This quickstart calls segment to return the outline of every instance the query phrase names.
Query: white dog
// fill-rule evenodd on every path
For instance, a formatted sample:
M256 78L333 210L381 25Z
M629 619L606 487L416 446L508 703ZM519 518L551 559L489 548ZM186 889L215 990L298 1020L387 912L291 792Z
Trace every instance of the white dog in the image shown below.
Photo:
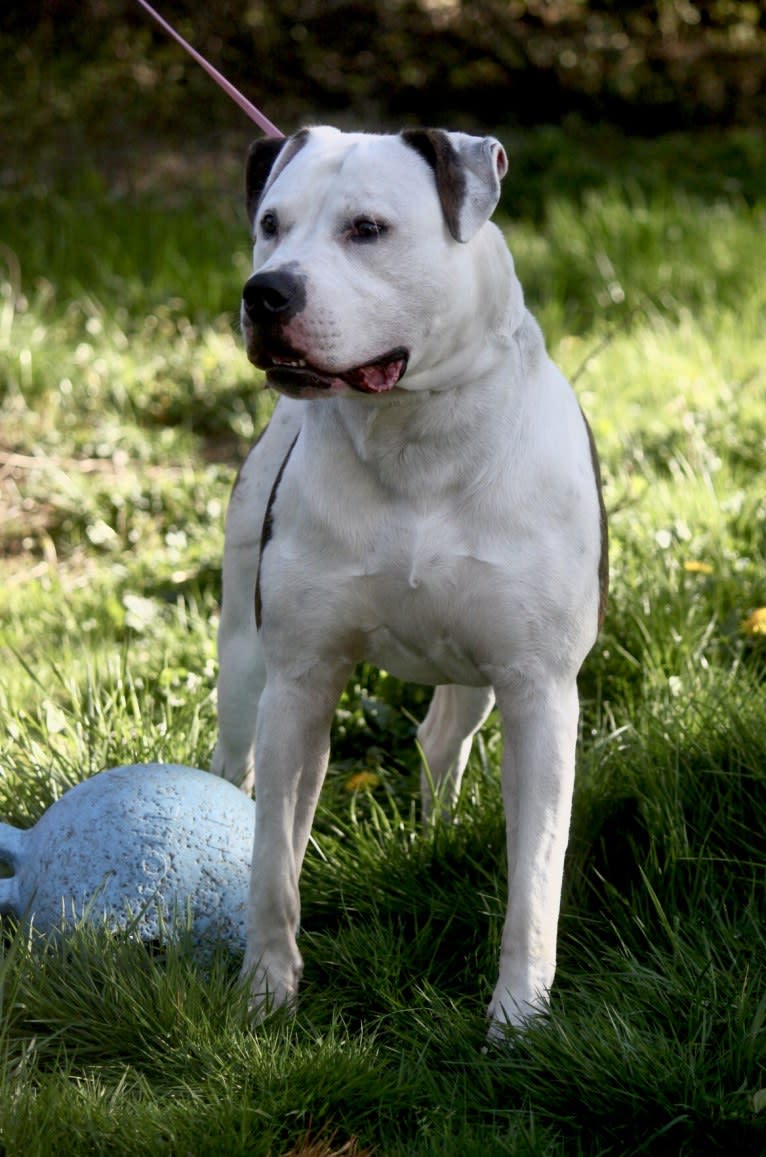
M596 456L585 419L567 382L548 357L538 325L528 311L503 236L490 220L508 164L500 142L432 129L379 137L316 127L286 139L256 142L248 159L247 195L254 236L254 274L243 289L242 320L249 356L282 395L270 424L243 466L232 497L227 524L220 633L219 736L212 769L248 790L256 786L256 828L245 970L252 987L254 1013L294 1002L303 963L296 944L300 872L327 763L333 710L356 662L369 659L401 678L437 685L419 735L426 761L424 811L428 815L432 783L439 806L448 811L458 794L473 735L497 701L505 731L502 784L507 826L508 900L497 984L488 1010L495 1035L544 1009L555 972L557 926L572 796L578 716L576 676L598 633L606 596L606 529Z

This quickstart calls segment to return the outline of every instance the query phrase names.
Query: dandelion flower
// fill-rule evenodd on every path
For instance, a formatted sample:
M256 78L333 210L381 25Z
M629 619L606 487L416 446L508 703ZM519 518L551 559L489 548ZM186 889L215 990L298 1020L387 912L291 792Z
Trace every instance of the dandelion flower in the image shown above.
M685 572L695 574L709 575L713 573L713 567L709 564L705 562L696 560L686 560L683 564L683 568Z
M746 634L756 636L766 636L766 607L760 607L754 611L742 624L742 629Z
M355 792L367 788L371 789L380 785L380 777L375 772L369 771L362 771L351 775L344 785L346 791Z

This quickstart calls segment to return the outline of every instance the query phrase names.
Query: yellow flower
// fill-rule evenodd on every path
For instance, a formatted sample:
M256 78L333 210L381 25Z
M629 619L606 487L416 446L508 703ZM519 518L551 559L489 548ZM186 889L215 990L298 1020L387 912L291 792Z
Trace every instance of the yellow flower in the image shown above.
M748 635L766 635L766 607L760 607L754 611L742 624L742 628Z
M693 560L688 560L683 563L683 568L687 573L691 573L709 575L713 573L713 567L709 564L701 561Z
M380 785L380 778L375 772L369 771L362 771L354 774L345 782L344 786L346 791L355 792L367 788L374 788Z

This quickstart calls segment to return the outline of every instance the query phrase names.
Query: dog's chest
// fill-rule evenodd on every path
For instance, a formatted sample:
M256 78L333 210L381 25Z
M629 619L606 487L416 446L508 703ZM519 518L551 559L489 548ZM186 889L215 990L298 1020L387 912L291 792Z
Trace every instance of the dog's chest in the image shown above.
M363 562L365 578L376 580L382 588L390 588L391 596L397 600L408 593L420 591L432 601L444 596L455 581L455 571L458 560L470 553L470 543L465 535L443 511L381 520L378 532L370 543Z
M423 682L457 682L481 685L487 681L476 665L476 639L478 612L474 603L476 590L484 585L492 566L488 550L481 551L470 529L439 511L403 520L392 519L383 526L364 559L355 583L354 616L365 640L365 657L402 678Z

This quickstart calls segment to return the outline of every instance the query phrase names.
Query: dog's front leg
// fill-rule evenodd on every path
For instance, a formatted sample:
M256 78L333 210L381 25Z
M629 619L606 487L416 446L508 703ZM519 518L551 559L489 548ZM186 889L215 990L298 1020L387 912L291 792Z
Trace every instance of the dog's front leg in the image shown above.
M519 1026L547 1007L548 995L555 974L557 931L564 863L571 813L578 714L577 688L574 679L567 682L542 677L535 680L522 679L496 691L505 732L502 780L506 820L508 864L508 904L502 936L499 977L489 1008L491 1037L501 1037L505 1025Z
M251 991L250 1010L258 1020L273 1008L294 1005L303 963L295 941L300 917L299 877L329 756L329 737L333 711L348 672L331 679L312 671L312 683L269 678L260 702L256 734L257 770L255 838L248 913L248 933L243 972Z

